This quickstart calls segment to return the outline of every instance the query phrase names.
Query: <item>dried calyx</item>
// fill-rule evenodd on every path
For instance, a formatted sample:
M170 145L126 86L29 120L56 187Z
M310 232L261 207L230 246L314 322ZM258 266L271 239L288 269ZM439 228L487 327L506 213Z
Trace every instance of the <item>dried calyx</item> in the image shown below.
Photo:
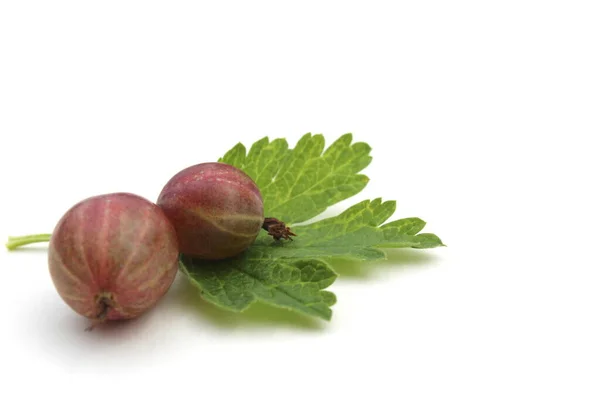
M286 240L293 240L290 236L298 236L292 232L289 227L286 226L285 223L275 218L268 217L263 221L262 229L266 230L275 240L285 239Z

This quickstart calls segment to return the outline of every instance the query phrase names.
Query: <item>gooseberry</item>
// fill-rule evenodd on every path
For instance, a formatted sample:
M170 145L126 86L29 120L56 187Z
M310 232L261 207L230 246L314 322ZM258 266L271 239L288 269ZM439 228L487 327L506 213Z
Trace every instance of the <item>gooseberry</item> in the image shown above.
M256 184L246 173L231 165L218 162L208 162L191 166L182 170L171 178L163 188L156 202L162 209L176 230L181 253L199 258L216 260L235 256L247 249L255 240L264 222L262 194Z
M178 246L176 232L163 212L157 205L142 197L128 193L112 193L88 198L78 203L68 210L58 222L50 238L48 261L51 278L61 298L76 312L97 322L135 318L152 307L167 291L173 282L178 269Z

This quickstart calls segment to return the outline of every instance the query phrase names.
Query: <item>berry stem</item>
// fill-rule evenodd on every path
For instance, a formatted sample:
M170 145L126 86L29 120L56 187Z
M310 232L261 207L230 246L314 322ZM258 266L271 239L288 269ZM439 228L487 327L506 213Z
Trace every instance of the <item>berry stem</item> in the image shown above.
M13 250L19 247L35 243L48 242L51 236L50 234L38 234L34 235L30 235L14 237L9 237L6 246L8 250Z

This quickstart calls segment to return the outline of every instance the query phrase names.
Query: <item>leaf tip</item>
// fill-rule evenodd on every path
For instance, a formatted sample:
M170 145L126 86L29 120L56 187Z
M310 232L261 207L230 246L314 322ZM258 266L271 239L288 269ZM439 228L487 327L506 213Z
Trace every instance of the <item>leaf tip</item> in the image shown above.
M397 201L395 200L388 200L384 202L381 204L384 206L386 206L391 208L395 211L397 205Z
M353 133L349 132L348 132L344 134L340 137L340 140L345 141L343 142L351 143L353 139Z

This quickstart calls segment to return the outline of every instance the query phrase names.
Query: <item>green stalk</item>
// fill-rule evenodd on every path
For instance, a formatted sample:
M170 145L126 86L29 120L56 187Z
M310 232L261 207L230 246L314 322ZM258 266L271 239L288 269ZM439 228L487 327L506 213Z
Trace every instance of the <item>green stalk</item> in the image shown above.
M13 250L19 247L35 243L48 242L51 236L50 234L38 234L34 235L30 235L14 237L9 237L6 246L8 250Z

